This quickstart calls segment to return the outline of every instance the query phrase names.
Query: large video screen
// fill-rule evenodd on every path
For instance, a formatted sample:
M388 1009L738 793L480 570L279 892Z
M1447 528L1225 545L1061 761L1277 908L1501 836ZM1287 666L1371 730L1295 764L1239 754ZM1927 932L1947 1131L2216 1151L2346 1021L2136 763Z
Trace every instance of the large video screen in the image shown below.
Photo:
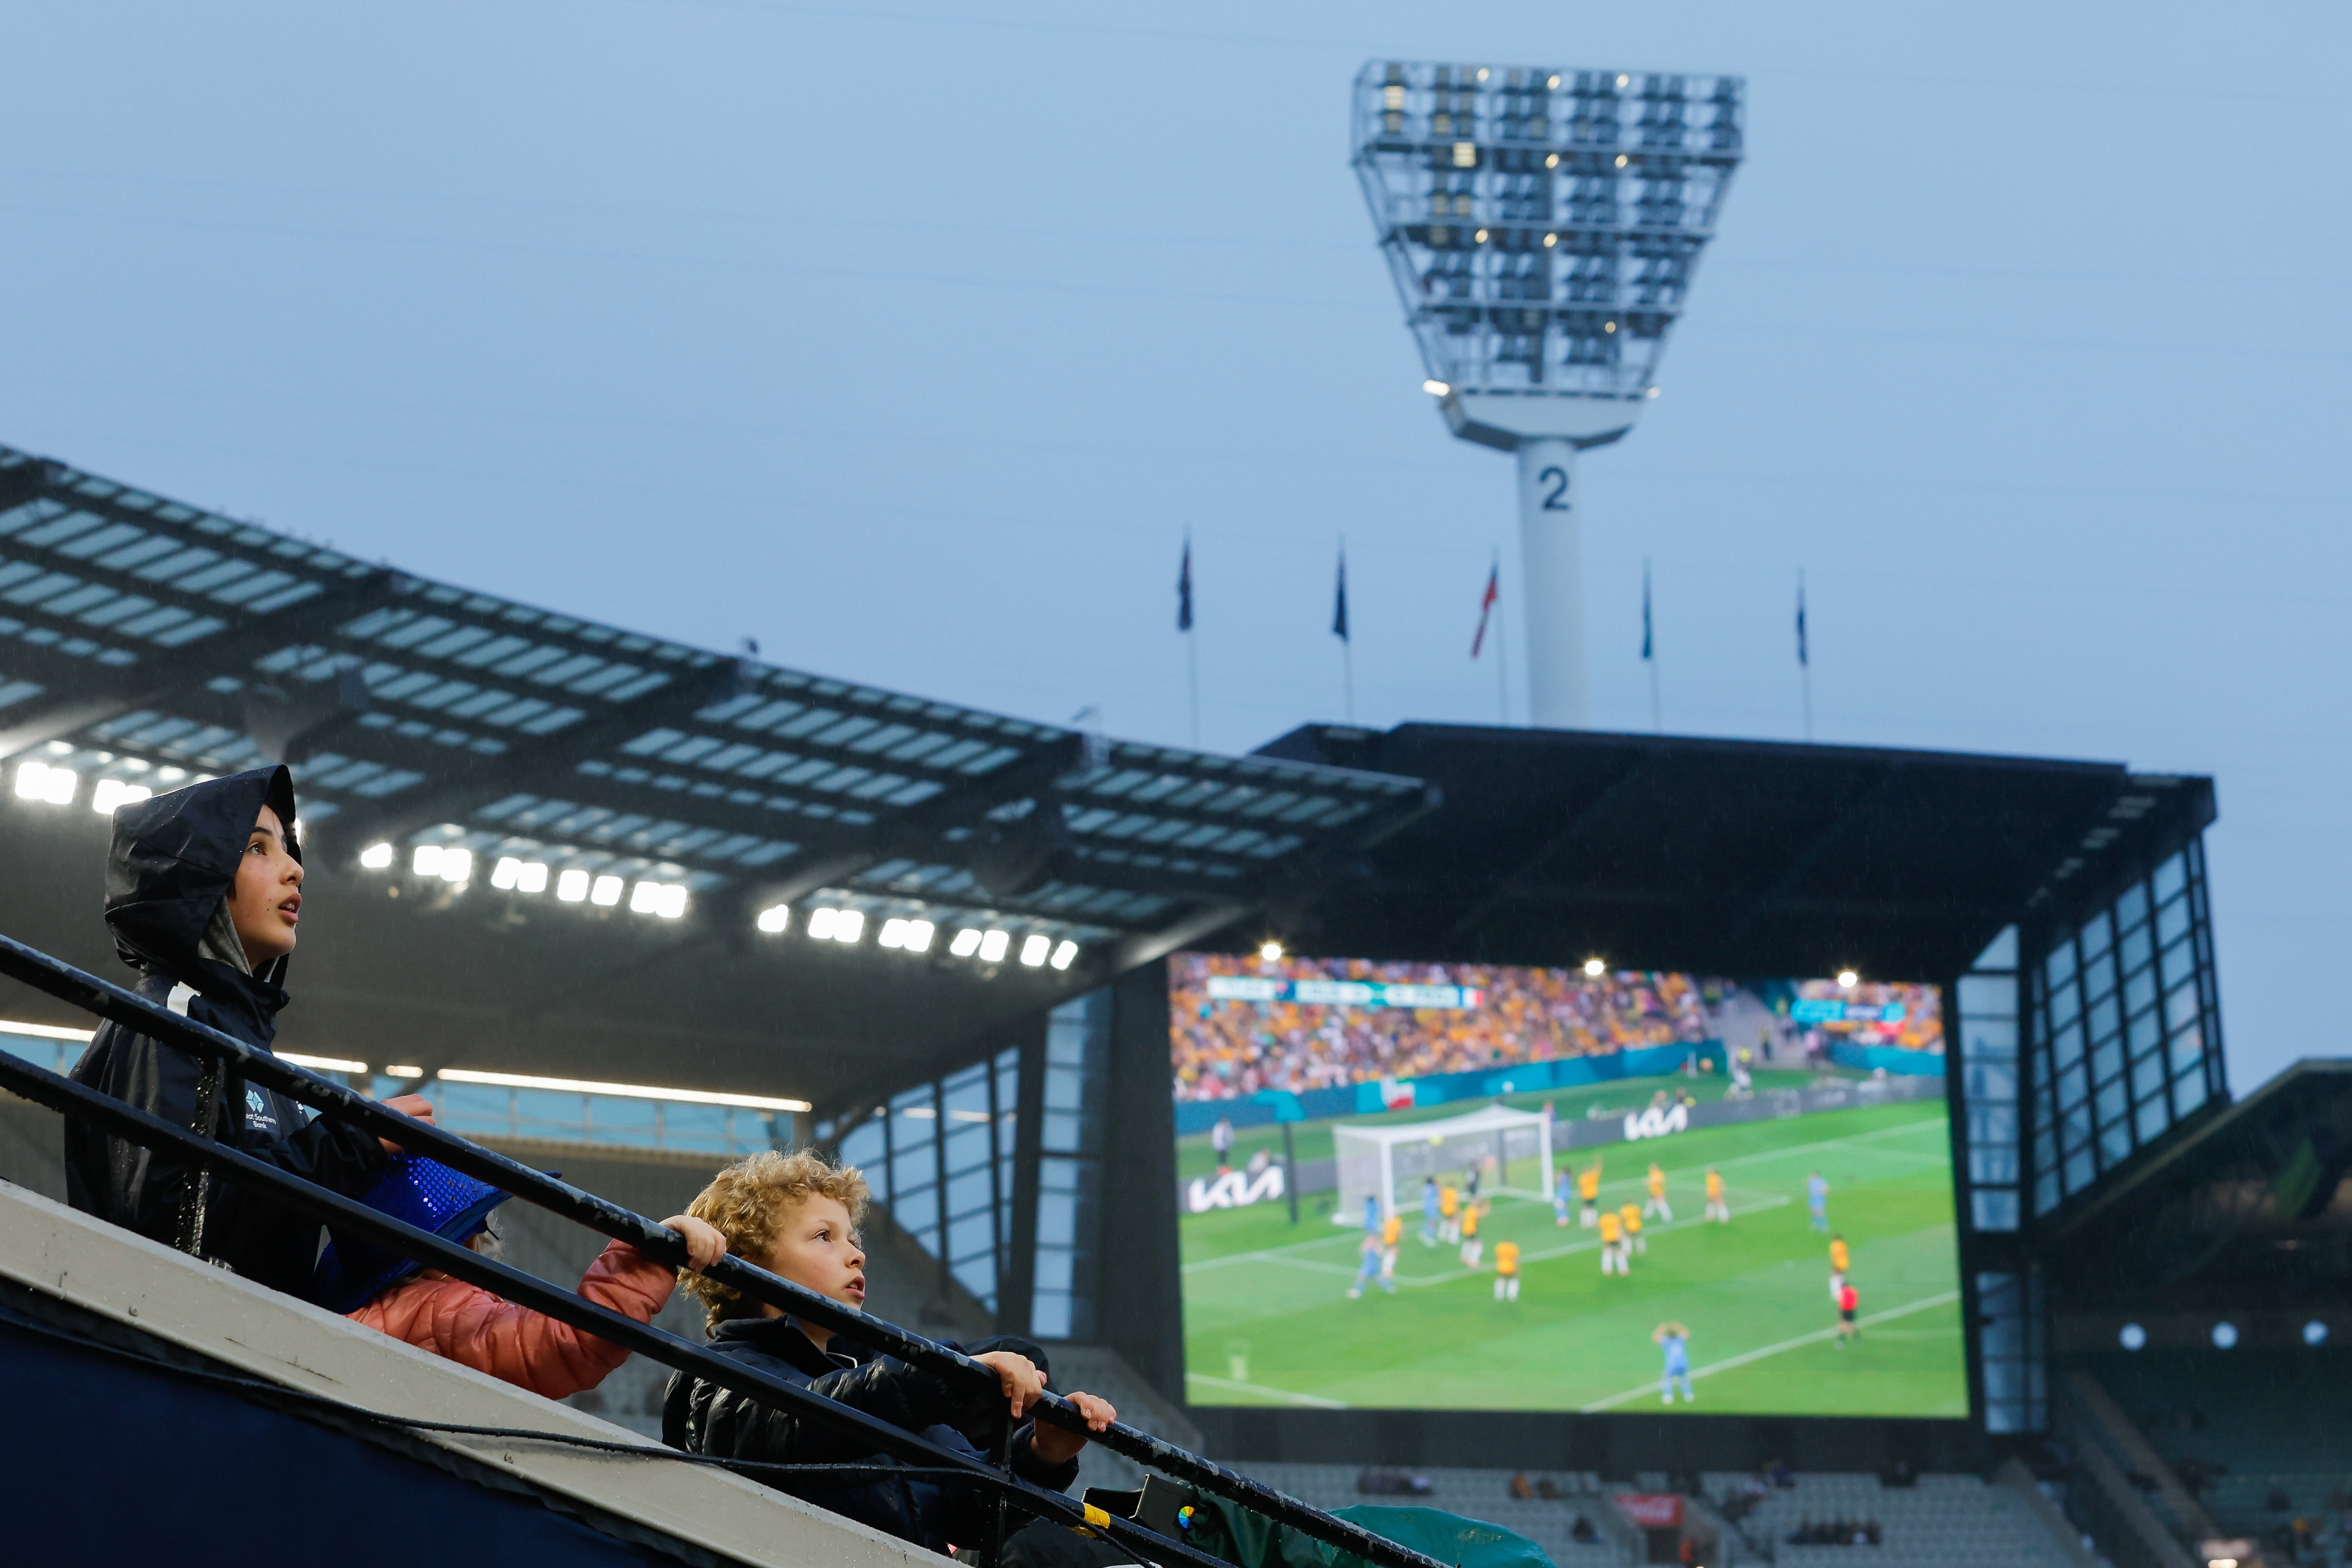
M1169 960L1187 1392L1193 1405L1966 1417L1968 1409L1939 990L1857 978L1741 981L1675 973L1186 953Z

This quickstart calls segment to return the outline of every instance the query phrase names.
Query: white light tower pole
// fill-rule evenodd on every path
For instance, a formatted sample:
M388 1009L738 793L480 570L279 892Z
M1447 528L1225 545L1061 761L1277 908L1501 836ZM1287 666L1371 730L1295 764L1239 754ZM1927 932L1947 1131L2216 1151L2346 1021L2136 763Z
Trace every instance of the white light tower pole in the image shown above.
M1744 81L1737 77L1375 61L1360 72L1353 95L1353 160L1434 395L1455 436L1517 455L1530 720L1540 727L1581 728L1589 719L1576 453L1622 437L1656 391L1657 364L1741 153Z

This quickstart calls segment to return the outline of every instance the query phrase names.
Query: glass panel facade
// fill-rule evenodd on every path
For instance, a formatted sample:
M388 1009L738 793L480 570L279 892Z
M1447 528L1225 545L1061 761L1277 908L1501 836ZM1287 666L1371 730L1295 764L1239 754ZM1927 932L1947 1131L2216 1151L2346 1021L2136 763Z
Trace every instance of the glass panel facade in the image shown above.
M997 1310L1002 1258L1010 1247L1018 1051L1008 1048L985 1060L893 1097L887 1106L838 1137L838 1156L844 1163L863 1168L877 1203L934 1258L943 1258L953 1279L992 1313ZM824 1122L816 1129L819 1142L829 1142L835 1129Z
M2201 840L2193 838L2144 876L2127 882L2108 906L2056 934L2022 971L2026 1002L2021 1022L2031 1038L2032 1212L2044 1215L2154 1141L2192 1110L2226 1094L2210 931L2206 921Z
M1980 1272L1976 1276L1986 1426L1990 1433L2020 1433L2043 1430L2047 1420L2045 1357L2042 1338L2043 1308L2039 1273Z
M1039 1339L1091 1338L1095 1331L1095 1283L1102 1183L1103 1121L1109 1043L1110 993L1105 989L1060 1005L1049 1015L1045 1051L1034 1290L1030 1323L1032 1335Z
M2017 1228L2021 1170L2018 1088L2019 1027L2018 932L2010 926L1994 940L1958 983L1957 995L1966 1122L1968 1201L1972 1226L1978 1231L2010 1231Z

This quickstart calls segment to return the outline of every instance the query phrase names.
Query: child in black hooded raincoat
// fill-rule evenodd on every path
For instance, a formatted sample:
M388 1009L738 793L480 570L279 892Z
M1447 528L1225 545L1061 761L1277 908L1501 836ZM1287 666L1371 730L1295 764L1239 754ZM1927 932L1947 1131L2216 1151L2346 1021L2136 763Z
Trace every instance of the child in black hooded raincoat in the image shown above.
M122 959L141 973L137 994L266 1051L288 997L281 986L299 918L301 872L291 776L282 765L215 779L120 807L106 868L104 913ZM192 1165L173 1150L152 1151L68 1118L64 1130L68 1187L71 1205L169 1245L184 1245L255 1281L299 1295L309 1294L320 1235L317 1222L216 1177L195 1214ZM392 1147L243 1078L232 1068L222 1073L210 1131L219 1142L331 1190L355 1196ZM197 1128L202 1058L108 1020L72 1071L73 1079L183 1127ZM385 1103L422 1120L431 1120L430 1103L404 1095Z

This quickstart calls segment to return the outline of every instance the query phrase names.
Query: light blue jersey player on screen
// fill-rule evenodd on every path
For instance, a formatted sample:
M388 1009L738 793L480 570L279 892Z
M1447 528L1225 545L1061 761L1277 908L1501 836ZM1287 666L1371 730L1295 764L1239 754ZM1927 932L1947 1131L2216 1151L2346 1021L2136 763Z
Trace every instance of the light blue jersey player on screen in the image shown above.
M1816 1231L1827 1233L1830 1228L1827 1214L1828 1184L1817 1169L1809 1173L1807 1192L1811 1227Z
M1565 1163L1557 1170L1552 1196L1557 1226L1566 1226L1569 1223L1569 1215L1571 1200L1572 1173Z
M1424 1246L1436 1246L1440 1209L1439 1189L1434 1175L1425 1175L1422 1204L1423 1221L1421 1232L1421 1240Z
M1689 1330L1677 1321L1662 1322L1654 1331L1652 1340L1661 1347L1664 1357L1664 1368L1661 1384L1662 1404L1671 1405L1674 1402L1675 1387L1679 1384L1685 1403L1696 1402L1691 1384L1688 1354Z
M1377 1194L1367 1193L1364 1199L1363 1228L1368 1232L1376 1231L1381 1227L1381 1220Z
M1360 1299L1369 1284L1381 1278L1383 1251L1381 1237L1377 1228L1367 1227L1360 1244L1360 1258L1359 1274L1345 1294L1349 1300ZM1384 1281L1392 1295L1395 1289L1392 1283Z

